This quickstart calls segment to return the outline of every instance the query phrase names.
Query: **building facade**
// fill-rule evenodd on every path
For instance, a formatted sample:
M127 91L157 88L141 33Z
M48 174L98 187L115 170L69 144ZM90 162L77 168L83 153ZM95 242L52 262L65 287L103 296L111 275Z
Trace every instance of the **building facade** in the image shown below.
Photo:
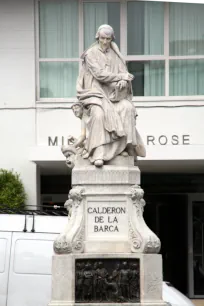
M66 143L69 135L78 136L80 132L80 120L73 116L70 106L76 101L75 83L81 64L80 56L85 49L94 42L95 33L99 25L107 23L114 27L117 43L127 62L128 69L135 77L133 84L134 102L138 112L137 125L147 148L147 158L137 160L142 173L142 186L145 190L147 203L145 213L146 221L162 240L162 252L164 260L164 277L178 288L192 298L204 299L204 230L204 109L204 1L140 1L112 0L108 1L86 0L9 0L0 2L0 138L1 143L0 158L0 167L14 170L20 173L28 196L27 206L31 208L51 202L63 204L71 185L70 172L66 167L59 147Z

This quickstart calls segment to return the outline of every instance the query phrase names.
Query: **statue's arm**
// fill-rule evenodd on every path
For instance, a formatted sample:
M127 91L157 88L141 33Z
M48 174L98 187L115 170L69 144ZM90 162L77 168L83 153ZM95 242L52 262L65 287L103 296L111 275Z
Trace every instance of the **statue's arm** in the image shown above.
M116 74L109 72L105 71L104 67L97 61L93 52L89 52L91 53L87 54L85 60L88 68L92 75L99 81L105 83L117 82L123 79L125 80L128 79L128 73L122 73Z

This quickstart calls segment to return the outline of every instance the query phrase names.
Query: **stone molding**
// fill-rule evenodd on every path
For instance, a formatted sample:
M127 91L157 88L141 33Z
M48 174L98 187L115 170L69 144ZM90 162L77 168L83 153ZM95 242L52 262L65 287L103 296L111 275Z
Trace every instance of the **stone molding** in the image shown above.
M140 173L137 169L136 167L119 167L106 165L102 169L98 169L94 166L83 167L79 168L75 167L72 173L72 184L75 185L97 185L104 184L104 182L108 185L115 184L113 185L126 184L130 184L128 185L134 184L137 180L138 182L138 177L140 177Z

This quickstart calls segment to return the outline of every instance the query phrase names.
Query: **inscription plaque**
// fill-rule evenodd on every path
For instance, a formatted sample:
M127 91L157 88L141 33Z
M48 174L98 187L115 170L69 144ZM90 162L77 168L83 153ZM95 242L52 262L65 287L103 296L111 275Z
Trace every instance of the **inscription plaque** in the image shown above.
M128 239L128 216L127 205L125 201L96 201L98 202L89 201L87 205L87 218L88 230L87 228L88 239L96 239L117 240L124 240Z
M98 302L102 303L113 302L125 302L134 303L140 301L140 276L139 259L131 259L127 258L115 259L106 259L97 258L93 259L76 259L75 264L75 301L78 303L93 303Z

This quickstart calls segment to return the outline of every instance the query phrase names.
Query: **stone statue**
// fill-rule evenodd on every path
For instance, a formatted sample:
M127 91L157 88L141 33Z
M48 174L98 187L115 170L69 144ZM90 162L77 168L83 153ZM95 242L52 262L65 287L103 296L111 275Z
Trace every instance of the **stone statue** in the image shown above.
M102 261L101 260L98 264L98 269L96 270L97 276L97 284L99 295L99 301L102 301L103 299L107 300L106 291L105 280L108 275L108 271L107 273L106 267L105 269Z
M168 306L162 300L162 266L161 255L157 255L160 249L160 240L147 226L143 217L145 202L143 198L144 192L140 185L140 169L134 165L134 159L138 156L145 156L146 152L141 138L136 128L136 110L132 102L132 75L128 73L125 62L117 46L114 42L114 31L109 25L101 25L98 30L96 36L96 42L82 54L83 64L77 83L77 95L78 101L72 105L73 112L81 121L81 134L77 139L72 136L68 137L68 145L61 147L62 152L66 157L67 166L73 168L72 175L72 188L69 192L68 199L65 203L68 213L68 222L65 229L54 241L53 275L53 298L49 306L56 305L56 301L61 306L73 306L78 303L97 305L101 303L125 304L136 303L142 306L149 306L153 305ZM117 226L109 225L117 222Z
M77 263L76 268L76 298L77 302L79 300L84 300L83 293L83 285L84 277L84 273L83 268L84 270L84 264L82 263Z
M117 46L114 41L115 37L112 27L108 25L101 25L96 34L96 42L85 51L82 56L83 63L81 71L77 81L77 97L79 102L75 103L72 107L74 114L81 119L81 134L79 138L73 142L73 147L80 150L74 154L81 154L83 158L89 158L90 162L95 164L95 166L101 167L107 161L109 161L118 155L128 156L140 156L144 157L146 154L142 140L136 128L136 110L132 102L132 87L131 82L134 76L128 72L125 62ZM71 151L72 155L75 152Z
M120 259L115 262L115 259L102 259L99 258L95 259L85 259L84 262L76 260L75 267L75 282L76 286L75 295L77 303L84 302L91 302L89 303L98 302L134 302L139 301L140 293L140 283L139 285L140 272L139 259L134 260L128 258L126 262L124 259Z
M122 269L120 271L119 283L121 291L122 297L129 300L130 296L129 292L130 276L130 271L128 267L128 264L125 260L122 265Z
M84 282L83 293L84 301L90 302L93 298L93 274L92 267L90 262L89 262L85 265L84 272Z
M134 300L135 299L139 299L139 270L138 263L133 263L131 268L130 271L130 286L129 290L130 294L130 299Z

